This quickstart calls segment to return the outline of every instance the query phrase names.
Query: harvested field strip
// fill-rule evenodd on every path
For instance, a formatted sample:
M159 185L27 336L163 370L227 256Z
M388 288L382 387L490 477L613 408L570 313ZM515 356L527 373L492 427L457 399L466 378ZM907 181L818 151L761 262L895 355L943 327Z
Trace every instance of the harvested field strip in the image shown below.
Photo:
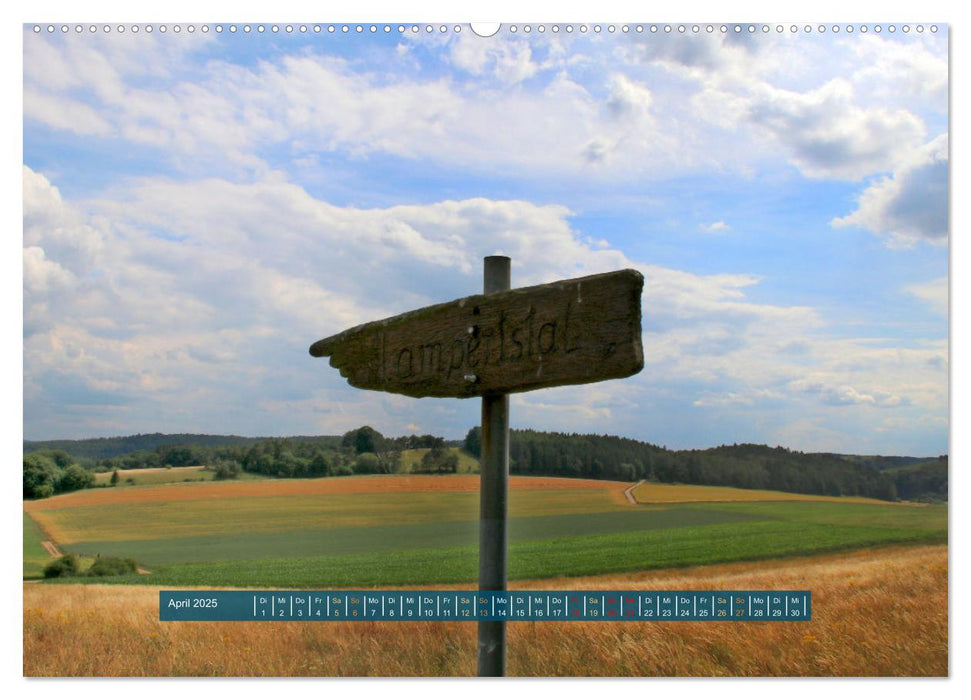
M946 531L923 532L905 528L860 527L795 522L759 521L692 527L670 528L544 540L514 541L509 544L509 580L558 576L579 576L789 556L901 542L945 542ZM447 584L470 582L477 580L478 547L469 546L310 557L272 558L160 565L143 582L176 586L285 587L311 588L320 587ZM116 583L137 583L139 577L119 577Z
M393 492L478 492L480 480L478 475L382 475L376 476L337 477L314 479L282 479L234 482L217 482L174 484L154 487L111 489L89 489L24 503L24 509L31 513L90 505L171 501L232 499L252 497L299 496L322 494L359 494ZM595 490L609 492L619 505L624 503L623 492L628 483L596 480L514 476L510 478L509 490Z
M245 533L217 536L202 536L177 539L80 542L70 546L71 551L81 554L130 557L149 565L189 562L211 562L235 559L278 558L387 552L418 549L436 549L477 545L479 524L477 519L450 523L446 528L436 522L360 528L325 529L267 533ZM675 510L631 510L602 513L541 516L509 519L509 542L516 542L684 527L752 521L760 517L747 514L689 508Z
M644 481L633 489L632 494L639 503L648 504L708 502L763 501L800 501L879 504L888 505L892 502L862 497L849 497L800 494L766 490L744 489L731 487L656 483Z
M252 534L298 530L411 525L422 523L442 523L443 529L458 521L478 521L478 494L473 492L416 492L378 491L371 493L332 494L223 498L208 501L143 501L115 504L110 507L91 505L32 512L33 516L62 544L84 541L148 540L213 535ZM603 489L562 490L550 489L512 490L510 498L510 517L592 513L611 511L629 512L636 509L616 504L611 494Z
M52 558L42 543L46 540L45 535L29 515L23 513L23 578L37 578L41 577L43 569Z
M948 672L947 546L908 546L762 562L710 566L575 579L532 580L512 587L539 589L758 589L812 589L813 620L805 623L511 623L508 627L508 675L518 676L946 676ZM458 623L163 623L158 620L158 586L24 585L23 674L27 676L475 676L476 625Z

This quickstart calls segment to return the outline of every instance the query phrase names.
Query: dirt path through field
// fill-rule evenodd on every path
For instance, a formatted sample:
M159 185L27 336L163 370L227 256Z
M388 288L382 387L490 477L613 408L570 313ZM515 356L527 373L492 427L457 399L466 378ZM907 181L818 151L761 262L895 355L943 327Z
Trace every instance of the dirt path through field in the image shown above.
M626 489L625 488L624 494L628 502L632 505L638 505L638 503L634 497L632 492L635 488L644 483L644 480L640 480Z
M52 558L58 558L64 555L63 553L52 540L46 540L41 542L41 546L45 549ZM152 573L143 567L139 566L136 569L137 574L146 575Z
M41 545L48 553L52 558L56 558L62 556L62 552L58 548L52 541L42 541Z
M62 553L53 541L47 540L41 542L41 546L45 549L52 558L57 558L62 556Z

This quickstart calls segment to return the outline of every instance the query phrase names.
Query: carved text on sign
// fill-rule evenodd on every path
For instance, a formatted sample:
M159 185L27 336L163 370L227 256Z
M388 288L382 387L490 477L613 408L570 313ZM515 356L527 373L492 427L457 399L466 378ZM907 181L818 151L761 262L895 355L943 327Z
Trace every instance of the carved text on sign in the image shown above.
M310 348L312 356L331 356L331 363L354 386L415 396L470 397L490 393L510 393L558 385L584 383L629 376L643 367L640 320L640 297L644 278L633 269L609 273L460 299L359 326L316 343Z

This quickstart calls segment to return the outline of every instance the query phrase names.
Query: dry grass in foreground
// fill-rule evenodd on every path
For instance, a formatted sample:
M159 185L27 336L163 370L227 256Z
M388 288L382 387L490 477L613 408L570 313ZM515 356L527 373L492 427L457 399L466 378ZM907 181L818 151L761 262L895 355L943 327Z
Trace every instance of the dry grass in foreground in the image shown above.
M515 623L508 624L508 674L523 676L944 676L948 675L947 554L946 546L911 546L757 563L746 563L624 575L530 582L515 588L568 589L810 589L813 596L813 621L804 623L701 623L697 622ZM159 623L157 587L24 585L24 676L466 676L475 674L476 625L469 623Z

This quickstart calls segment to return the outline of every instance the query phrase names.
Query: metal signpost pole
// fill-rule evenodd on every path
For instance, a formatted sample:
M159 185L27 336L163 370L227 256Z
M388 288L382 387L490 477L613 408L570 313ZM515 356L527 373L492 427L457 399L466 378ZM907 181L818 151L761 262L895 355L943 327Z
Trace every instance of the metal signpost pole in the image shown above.
M509 452L509 401L507 393L490 393L482 395L480 513L479 580L479 590L506 590L507 578L507 507ZM478 621L478 676L505 676L505 621ZM489 256L484 259L484 294L506 291L511 287L511 259L503 256Z

